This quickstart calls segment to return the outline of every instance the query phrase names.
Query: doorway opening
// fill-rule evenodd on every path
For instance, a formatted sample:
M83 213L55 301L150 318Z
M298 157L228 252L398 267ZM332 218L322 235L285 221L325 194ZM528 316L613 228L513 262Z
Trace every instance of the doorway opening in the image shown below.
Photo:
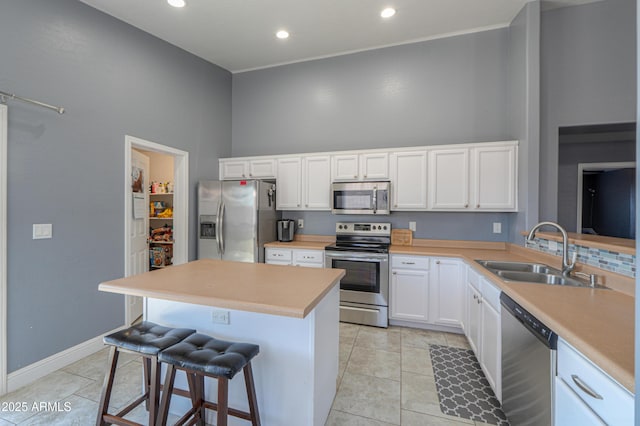
M125 277L150 270L151 262L155 262L153 269L173 264L179 264L188 262L188 152L127 135L125 139L125 209L124 213L125 233ZM145 311L141 298L125 296L125 324L130 325ZM156 164L155 172L149 164ZM157 183L152 189L151 181ZM162 231L153 232L162 227Z
M636 214L635 203L635 162L613 162L609 163L578 163L577 214L577 225L578 233L582 233L600 235L631 239L635 239L635 218Z

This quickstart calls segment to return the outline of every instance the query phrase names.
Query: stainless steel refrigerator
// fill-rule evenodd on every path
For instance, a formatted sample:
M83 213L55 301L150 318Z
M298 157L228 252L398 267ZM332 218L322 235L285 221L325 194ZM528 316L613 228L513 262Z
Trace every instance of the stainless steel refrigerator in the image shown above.
M276 222L280 214L275 210L275 181L259 180L243 180L239 181L200 181L198 189L198 210L199 224L198 259L208 258L246 262L264 262L264 244L276 240Z

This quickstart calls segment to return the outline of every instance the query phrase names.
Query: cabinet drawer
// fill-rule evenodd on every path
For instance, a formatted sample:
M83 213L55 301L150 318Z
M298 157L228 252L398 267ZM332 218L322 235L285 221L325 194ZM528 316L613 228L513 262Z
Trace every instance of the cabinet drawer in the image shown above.
M423 256L403 256L393 255L391 259L391 264L392 268L397 269L399 268L404 269L411 269L428 270L430 261L429 257Z
M480 291L485 302L488 302L497 312L501 312L500 299L499 300L501 291L487 280L485 278L481 278L481 287Z
M558 375L590 408L608 424L613 425L632 425L634 416L634 399L630 393L608 375L563 340L558 339ZM596 395L590 395L590 391Z
M480 277L478 273L471 266L467 266L467 280L476 290L480 290L479 283Z
M294 262L315 263L323 264L324 260L324 250L293 250L293 258Z
M265 253L265 257L267 260L286 261L292 261L292 250L288 249L267 248Z

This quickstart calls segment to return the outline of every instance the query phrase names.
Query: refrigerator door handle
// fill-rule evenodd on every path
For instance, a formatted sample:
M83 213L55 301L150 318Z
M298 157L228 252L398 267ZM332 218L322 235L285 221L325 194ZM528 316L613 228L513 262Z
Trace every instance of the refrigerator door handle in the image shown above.
M216 242L218 250L218 253L222 254L221 251L221 243L220 239L221 231L221 212L222 202L218 203L218 208L216 214L216 229L215 234Z
M223 232L224 234L224 222L225 206L223 202L222 201L220 208L220 213L219 217L220 223L219 233L220 237L220 255L224 255L225 248L224 237Z

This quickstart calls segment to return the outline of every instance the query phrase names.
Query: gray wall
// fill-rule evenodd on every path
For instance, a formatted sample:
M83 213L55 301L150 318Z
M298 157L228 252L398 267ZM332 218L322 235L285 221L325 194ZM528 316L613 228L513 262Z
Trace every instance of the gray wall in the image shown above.
M507 92L507 29L496 30L382 49L237 74L233 74L233 156L239 156L353 149L394 147L502 140L510 138L506 104Z
M124 226L123 222L124 138L128 134L188 151L190 155L190 211L195 212L196 180L217 178L217 158L231 155L231 74L77 1L65 0L0 1L0 89L66 107L65 115L18 102L9 102L8 161L8 371L13 371L122 325L124 316L124 297L97 292L98 282L123 276ZM35 241L31 239L33 223L53 223L53 239ZM192 237L189 248L190 258L195 257L195 241ZM190 219L190 235L195 235L195 214Z
M508 29L490 31L376 50L237 74L233 75L233 156L241 156L409 146L504 140L513 139L507 112L507 65ZM394 213L374 220L391 221L395 227L407 228L410 220L418 221L417 238L432 238L504 241L508 239L512 214ZM335 216L327 212L285 212L285 218L305 218L304 234L335 234L335 221L371 220L371 217ZM492 234L492 222L502 222L503 234Z
M540 169L540 220L553 220L557 219L558 171L558 128L564 126L625 122L635 121L636 103L636 2L632 0L614 0L552 10L543 13L541 23L541 98Z
M509 45L508 64L509 90L508 107L509 121L514 138L519 140L518 161L518 191L519 197L518 202L519 212L511 222L510 241L520 243L524 242L520 232L532 228L538 221L539 187L539 173L540 91L540 1L531 1L525 6L514 19L509 28Z

